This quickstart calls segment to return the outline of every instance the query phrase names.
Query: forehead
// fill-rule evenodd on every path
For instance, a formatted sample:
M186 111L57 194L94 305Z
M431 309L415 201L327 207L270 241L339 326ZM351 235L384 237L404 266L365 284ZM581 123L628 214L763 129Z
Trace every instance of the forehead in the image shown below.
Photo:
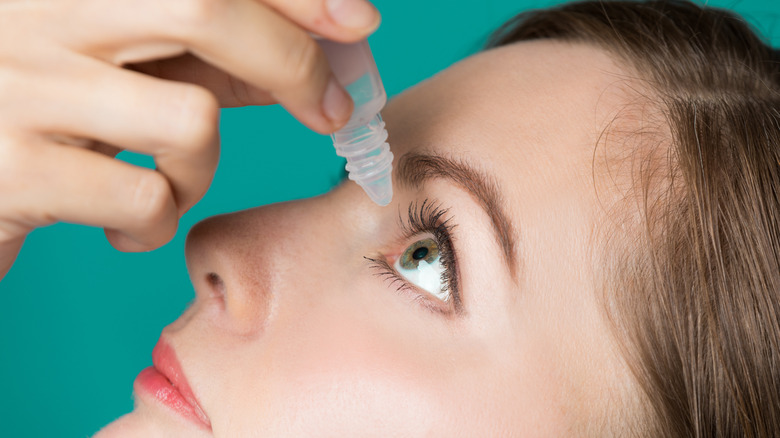
M581 225L594 222L593 209L597 200L594 188L594 152L604 130L627 104L626 85L629 76L605 51L589 45L545 40L538 40L509 45L483 52L462 61L394 98L382 113L388 124L389 140L396 157L413 150L443 153L468 162L497 179L511 215L520 219L532 213L528 208L533 206L538 217L540 209L565 209Z
M507 166L518 172L531 157L547 157L557 163L576 161L583 156L590 160L596 140L617 106L625 101L617 85L625 81L626 74L603 50L583 44L572 44L548 40L539 40L509 45L479 53L458 63L392 99L382 114L394 128L390 133L393 147L406 148L412 139L415 147L420 144L439 144L446 140L447 151L468 155L492 153L494 158L509 159Z

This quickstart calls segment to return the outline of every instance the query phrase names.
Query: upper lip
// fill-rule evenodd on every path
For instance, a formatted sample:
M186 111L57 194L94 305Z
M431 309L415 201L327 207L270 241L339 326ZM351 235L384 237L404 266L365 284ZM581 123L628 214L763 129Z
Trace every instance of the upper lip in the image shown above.
M173 348L165 337L161 336L154 348L152 353L152 357L154 368L167 378L171 383L182 395L187 402L192 405L196 413L201 420L210 427L211 423L208 417L200 406L197 399L191 389Z

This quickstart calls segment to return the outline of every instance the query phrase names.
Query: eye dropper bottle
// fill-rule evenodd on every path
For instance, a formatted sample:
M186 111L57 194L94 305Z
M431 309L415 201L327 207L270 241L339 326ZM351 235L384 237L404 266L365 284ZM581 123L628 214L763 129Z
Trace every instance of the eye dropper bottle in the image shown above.
M366 40L350 44L340 43L324 39L317 39L327 58L335 77L346 90L354 102L354 108L351 118L343 128L331 135L337 155L347 159L346 169L350 179L356 182L377 205L384 206L392 201L392 185L391 176L393 156L386 141L388 136L380 111L386 103L387 97L373 56Z

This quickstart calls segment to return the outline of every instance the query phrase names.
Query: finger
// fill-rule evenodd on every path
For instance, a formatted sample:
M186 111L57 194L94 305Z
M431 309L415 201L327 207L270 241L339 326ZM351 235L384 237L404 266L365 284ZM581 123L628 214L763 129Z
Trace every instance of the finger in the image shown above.
M352 100L343 88L335 79L323 51L310 35L299 27L266 6L255 2L236 1L229 3L236 8L235 14L227 14L224 22L216 21L191 32L184 27L182 37L192 42L192 50L195 55L246 82L266 90L297 119L317 132L329 133L343 126L347 121L352 111ZM253 18L244 20L233 20L228 18L235 15ZM246 53L255 53L263 55L246 57ZM243 46L233 41L248 41ZM254 24L264 31L260 34ZM229 28L233 36L226 35Z
M181 215L205 195L217 167L219 152L218 129L219 108L212 94L201 87L153 78L136 72L119 69L89 58L79 58L69 61L63 70L67 72L68 87L63 87L56 81L42 78L19 105L29 106L30 110L19 113L36 115L33 121L18 121L19 126L29 122L31 130L93 139L154 157L157 168L170 182Z
M127 55L126 50L154 53L153 47L156 43L162 54L164 47L180 45L208 63L253 86L267 91L300 121L314 130L323 133L333 132L348 121L352 108L352 102L345 90L333 78L327 61L319 46L306 31L268 6L255 0L186 0L166 2L147 0L134 1L132 7L137 10L132 19L119 13L128 9L114 6L114 2L95 1L105 9L105 15L92 31L83 33L80 40L70 35L62 35L71 44L81 45L82 53L96 53L109 62L137 62L145 59L133 59ZM87 35L101 35L91 39Z
M370 2L362 0L336 0L314 1L264 0L265 3L305 29L332 40L343 42L355 42L365 38L379 26L381 19L380 15L376 9Z
M117 34L117 30L125 30L129 27L136 27L134 34L141 38L132 38L137 43L131 47L121 46L128 56L122 58L129 62L132 58L136 61L170 57L184 53L187 47L174 41L163 42L148 38L157 33L148 33L149 29L139 25L156 22L163 25L169 25L173 22L194 22L198 24L233 11L238 0L178 0L162 2L155 0L130 0L106 2L102 0L82 1L77 9L67 2L61 2L59 15L67 14L71 23L82 23L89 26L90 32L72 32L73 28L51 29L55 32L62 31L66 33L56 35L55 41L81 41L82 47L112 51L112 40L103 37ZM335 41L354 42L364 39L378 28L382 18L376 8L368 0L242 0L251 3L265 5L307 31ZM243 20L252 20L248 17L234 17ZM94 49L88 52L95 55Z
M220 107L232 107L254 105L266 105L278 103L268 92L245 82L209 64L190 54L185 54L178 57L127 65L128 69L160 78L199 85L209 90L218 99Z
M53 144L37 144L17 165L17 180L26 181L21 190L14 190L10 200L24 216L47 223L58 221L84 224L117 230L125 236L117 249L128 251L151 250L168 242L175 234L179 217L170 187L166 179L158 172L130 165L84 149Z

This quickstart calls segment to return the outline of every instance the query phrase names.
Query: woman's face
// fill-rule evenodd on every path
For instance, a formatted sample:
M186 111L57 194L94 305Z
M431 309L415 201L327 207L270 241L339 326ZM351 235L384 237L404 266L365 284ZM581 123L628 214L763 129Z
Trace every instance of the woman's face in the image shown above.
M473 56L394 98L384 112L394 156L394 202L379 208L351 181L322 197L213 217L191 229L185 254L197 299L178 320L163 330L161 342L171 346L211 429L176 412L136 385L136 409L101 431L100 437L119 436L361 436L491 436L502 435L538 436L581 434L591 430L615 405L628 381L596 297L598 226L604 218L594 185L593 154L601 132L624 100L614 86L622 70L602 51L585 46L539 40L496 49Z

